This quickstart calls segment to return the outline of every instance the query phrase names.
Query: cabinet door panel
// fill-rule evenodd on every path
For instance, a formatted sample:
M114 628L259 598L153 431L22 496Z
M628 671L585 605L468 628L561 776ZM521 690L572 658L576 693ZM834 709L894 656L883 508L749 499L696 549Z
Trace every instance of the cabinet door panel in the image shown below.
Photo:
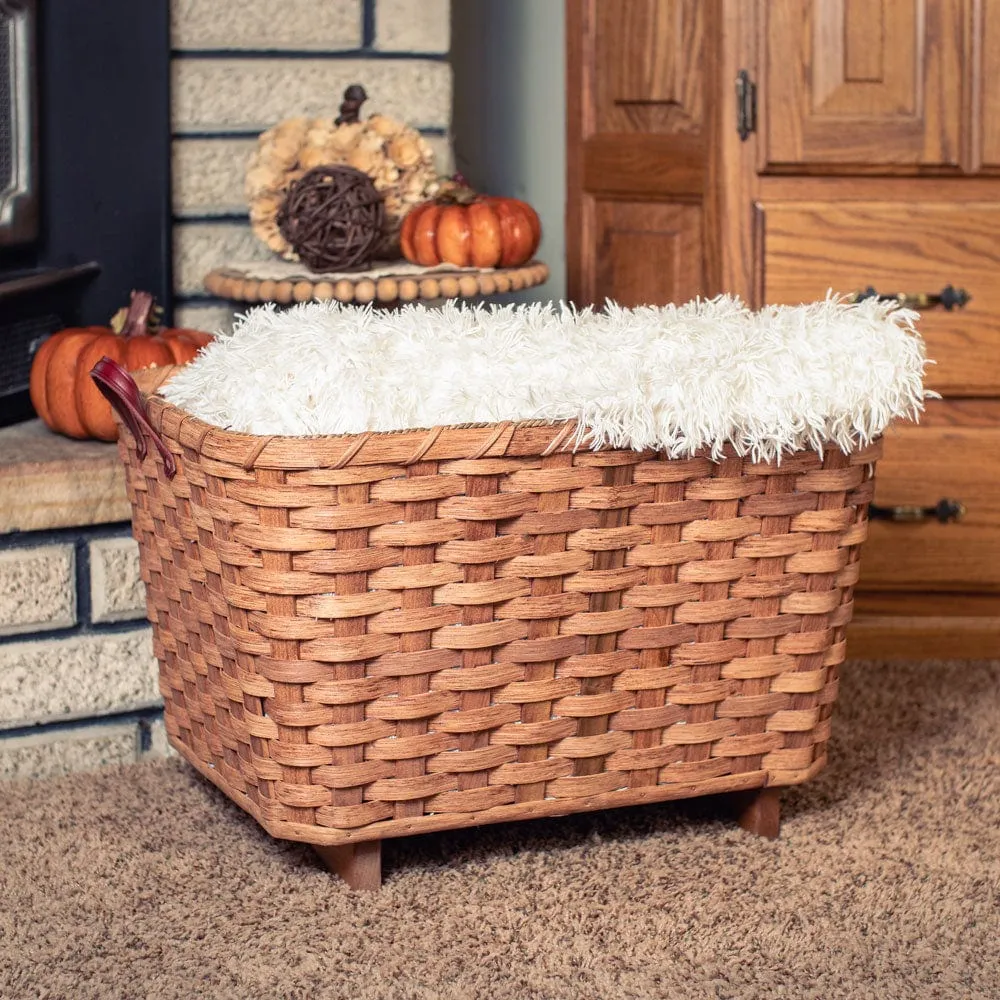
M918 167L957 168L960 162L965 24L965 0L768 0L762 4L765 73L761 97L764 120L763 164L764 168L914 168Z
M708 93L714 81L718 5L704 0L567 0L567 293L576 304L600 303L608 295L629 303L668 301L682 293L693 296L704 292L704 287L687 279L690 274L702 275L702 249L690 242L701 237L700 204L705 188L708 137L715 106ZM674 253L683 244L683 264ZM657 232L658 219L668 228Z
M704 82L700 64L703 54L706 5L690 0L597 0L594 10L596 25L595 39L596 132L693 133L701 130L704 113Z
M701 238L701 211L696 205L650 204L603 201L596 205L598 225L597 276L595 302L600 303L609 298L627 306L687 301L700 293L703 281Z
M981 76L979 83L982 106L981 119L982 165L994 171L1000 168L1000 8L994 2L986 7L982 28L982 47Z

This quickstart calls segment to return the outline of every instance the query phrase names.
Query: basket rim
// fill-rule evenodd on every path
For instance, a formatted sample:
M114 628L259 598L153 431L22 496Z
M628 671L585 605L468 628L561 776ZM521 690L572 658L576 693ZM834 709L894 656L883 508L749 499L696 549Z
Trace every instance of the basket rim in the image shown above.
M355 454L370 440L413 442L421 435L421 440L412 457L398 464L410 465L420 461L441 436L455 431L466 432L491 428L495 431L483 440L478 449L463 449L464 454L449 457L470 459L512 457L510 452L499 446L521 430L556 429L556 434L538 454L545 455L572 450L615 452L626 451L637 455L650 456L658 454L655 450L616 449L601 445L591 447L591 434L577 435L578 420L549 421L542 419L436 425L393 430L354 432L332 435L262 435L219 427L188 413L164 398L159 390L183 369L182 364L138 370L132 374L147 405L151 421L156 428L179 440L163 425L172 423L172 416L180 415L177 430L186 436L191 429L198 432L199 452L208 444L221 438L259 451L253 464L257 465L264 449L273 445L288 445L296 447L337 442L353 453L350 459L331 467L371 463L354 461Z
M741 453L729 442L717 456L707 448L689 456L670 458L656 449L639 450L592 443L590 432L580 434L578 420L550 421L542 419L441 425L395 430L356 432L333 435L260 435L218 427L190 414L164 398L159 391L182 369L181 364L140 370L132 373L146 406L154 429L176 444L210 458L241 466L246 472L256 468L296 471L382 465L409 466L422 461L451 461L540 457L585 451L599 464L599 455L633 454L638 461L657 460L678 463L714 463L731 458L743 458L752 468L799 472L795 456L817 456L816 451L807 447L784 454L779 461L756 462ZM852 466L876 460L881 455L881 437L866 446L845 452L832 442L828 449L850 456Z

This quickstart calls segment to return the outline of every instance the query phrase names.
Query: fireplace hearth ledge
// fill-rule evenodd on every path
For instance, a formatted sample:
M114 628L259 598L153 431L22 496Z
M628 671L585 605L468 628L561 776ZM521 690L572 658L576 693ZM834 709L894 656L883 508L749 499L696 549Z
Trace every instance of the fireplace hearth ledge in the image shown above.
M96 441L77 441L52 433L37 419L0 429L0 534L108 524L130 520L131 512L125 490L124 471L115 445Z

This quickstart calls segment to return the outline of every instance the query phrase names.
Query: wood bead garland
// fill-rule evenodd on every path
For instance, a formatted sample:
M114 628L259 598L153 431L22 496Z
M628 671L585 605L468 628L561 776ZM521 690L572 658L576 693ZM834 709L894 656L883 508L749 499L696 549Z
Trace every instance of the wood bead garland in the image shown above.
M327 165L310 170L291 185L277 218L281 233L301 259L316 273L361 269L371 264L382 238L384 219L384 204L370 177L361 171L345 165Z

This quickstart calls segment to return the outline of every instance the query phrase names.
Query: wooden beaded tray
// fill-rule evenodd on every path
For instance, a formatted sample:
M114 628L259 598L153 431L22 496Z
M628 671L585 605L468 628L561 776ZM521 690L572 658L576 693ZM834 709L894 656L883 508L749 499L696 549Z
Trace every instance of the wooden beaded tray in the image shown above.
M337 274L314 274L300 264L272 260L233 264L213 270L205 277L205 287L213 294L230 300L251 303L272 302L287 304L317 300L364 304L373 303L382 304L501 294L543 284L549 277L548 265L536 260L519 267L482 270L420 267L403 261L389 262L365 271Z

